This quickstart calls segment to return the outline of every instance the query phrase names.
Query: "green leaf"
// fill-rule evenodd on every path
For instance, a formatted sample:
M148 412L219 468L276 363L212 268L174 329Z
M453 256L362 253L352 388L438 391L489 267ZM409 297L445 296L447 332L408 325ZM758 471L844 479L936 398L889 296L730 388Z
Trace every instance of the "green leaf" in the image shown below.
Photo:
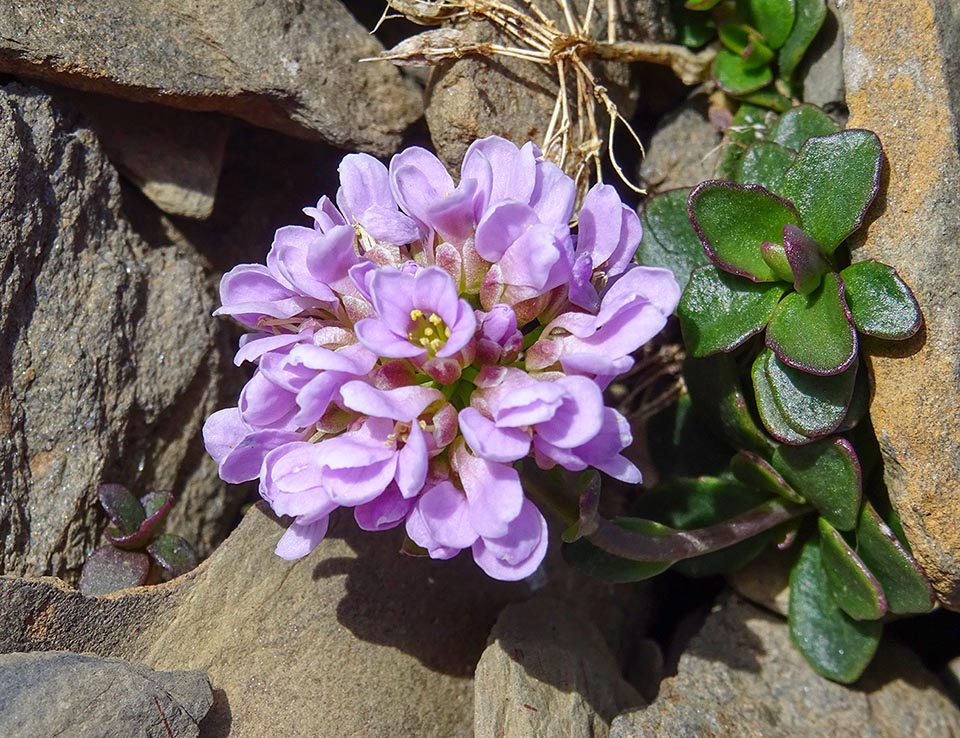
M141 502L122 484L99 484L97 491L101 505L107 514L111 522L121 535L137 532L146 515Z
M860 507L862 483L860 464L852 445L844 438L832 437L801 446L782 446L775 449L770 462L782 475L795 491L816 507L822 516L836 528L843 530L851 530L856 526Z
M866 211L878 191L882 152L879 140L873 132L859 129L849 129L831 135L811 138L801 148L793 165L785 174L784 195L794 204L800 215L800 224L807 233L819 242L826 253L831 255L844 239L862 225Z
M825 258L819 244L806 233L792 224L784 226L783 239L783 249L791 271L795 290L804 295L811 293L822 283L823 276L831 270L831 266Z
M935 595L927 579L914 559L868 502L864 502L857 529L857 546L860 557L882 586L887 599L889 612L899 614L917 614L931 611L936 603Z
M147 548L147 553L165 570L173 577L179 576L195 568L198 563L198 557L192 546L186 540L179 536L171 534L161 534Z
M730 50L740 56L746 69L754 69L770 63L775 56L774 52L764 41L761 35L755 30L747 25L735 23L726 23L719 26L718 33L721 42Z
M778 66L780 76L785 80L791 80L801 60L822 26L827 14L826 0L796 0L796 19L789 35L779 51Z
M708 255L715 264L726 271L760 282L778 281L778 277L762 258L761 246L764 241L779 242L782 237L783 227L788 223L798 224L798 216L792 204L757 185L744 185L709 179L695 187L689 197L690 219Z
M745 485L769 495L776 495L795 503L801 504L807 501L803 497L796 493L777 471L766 461L761 457L753 452L741 450L732 459L730 463L730 470L737 479Z
M751 373L757 407L763 425L772 436L783 443L796 445L807 443L810 439L799 433L790 425L777 404L766 370L767 354L762 352L753 363Z
M792 107L793 103L791 99L779 92L775 84L771 84L754 92L737 96L737 99L756 105L765 107L780 113L787 111Z
M822 563L820 548L815 539L805 545L791 573L788 622L792 641L817 673L831 680L843 683L852 683L859 678L874 656L882 634L882 623L876 620L858 621L847 616L837 605L831 595Z
M721 0L687 0L684 5L684 8L694 11L704 11L709 10L716 6Z
M857 357L858 347L857 335L844 299L844 287L837 274L826 274L820 287L808 295L792 292L781 300L770 318L766 334L766 344L786 363L808 373L820 375L833 375L845 371Z
M772 128L769 135L769 140L794 151L798 151L808 139L817 136L825 136L838 132L839 126L821 109L811 104L803 104L786 111Z
M718 52L713 65L713 74L722 89L732 95L739 95L751 93L764 87L773 80L773 72L769 66L750 68L739 55L723 47Z
M712 422L720 434L727 439L734 448L747 449L767 457L775 447L768 437L757 425L749 408L734 360L728 354L718 354L704 359L686 358L683 368L684 381L693 400L696 410Z
M721 152L715 171L715 177L730 180L735 179L736 166L746 147L761 140L776 117L774 113L759 106L744 102L738 108L726 132L727 142Z
M150 541L167 516L175 501L174 495L169 491L153 491L140 498L140 503L144 512L147 516L140 524L137 530L131 533L121 534L117 528L108 527L105 534L106 538L115 546L129 550L143 549Z
M867 415L871 398L869 373L865 368L862 372L858 370L854 384L854 388L848 408L843 420L836 430L837 433L844 433L856 427ZM870 434L874 434L871 429Z
M840 273L846 289L846 299L856 327L861 333L885 339L900 340L908 338L916 333L922 324L923 317L911 290L891 267L873 260L868 260L852 264Z
M838 428L846 416L853 394L857 372L857 362L844 372L831 376L820 376L812 375L789 366L780 361L773 352L766 350L765 370L777 406L790 426L799 433L809 438L814 438L830 434Z
M561 537L564 542L571 543L595 531L601 487L600 475L595 469L579 473L575 477L577 487L578 507L578 517L577 521L564 530Z
M827 581L836 604L851 617L857 620L875 620L883 616L887 610L887 604L882 587L861 559L838 531L821 517L819 521L821 558Z
M93 552L82 567L78 590L85 596L101 595L124 589L141 585L146 582L149 573L150 559L143 553L124 551L107 544Z
M682 295L677 310L685 345L693 356L702 357L721 351L729 351L763 329L785 291L783 284L759 284L727 273L712 266L704 266L694 271Z
M590 576L614 583L627 583L639 581L653 577L665 571L671 566L672 562L640 562L620 558L595 546L585 537L562 547L562 554L567 563ZM634 518L617 518L613 522L624 529L650 536L662 535L672 533L672 529L650 520Z
M782 181L785 173L795 159L796 154L788 149L775 143L761 141L748 147L739 161L736 171L735 181L742 184L750 184L759 185L774 194L779 195L782 188Z
M651 198L647 201L640 217L643 230L643 235L634 260L643 265L667 268L674 272L681 289L686 286L690 274L695 268L710 263L705 251L690 222L687 207L688 189L678 189L668 191Z
M749 11L754 25L771 47L778 48L782 46L789 36L795 21L795 0L748 0Z

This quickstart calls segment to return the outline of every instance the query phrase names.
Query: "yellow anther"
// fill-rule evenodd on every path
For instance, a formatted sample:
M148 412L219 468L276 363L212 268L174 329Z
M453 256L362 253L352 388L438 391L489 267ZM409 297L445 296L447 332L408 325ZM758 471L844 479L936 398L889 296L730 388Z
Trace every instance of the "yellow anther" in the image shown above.
M433 336L435 332L434 329L428 326L429 327L425 327L423 332L425 336L429 337Z
M429 341L429 350L434 353L438 352L443 345L443 342L439 339L436 338Z
M439 315L435 313L431 313L428 319L429 322L435 326L440 325L443 321Z
M443 331L445 338L449 338L451 334L450 328L446 326L445 325Z
M425 316L421 309L413 309L410 313L411 320L416 321L421 319Z
M418 344L426 348L430 347L434 342L438 342L435 338L432 343L427 337L421 337L418 342Z

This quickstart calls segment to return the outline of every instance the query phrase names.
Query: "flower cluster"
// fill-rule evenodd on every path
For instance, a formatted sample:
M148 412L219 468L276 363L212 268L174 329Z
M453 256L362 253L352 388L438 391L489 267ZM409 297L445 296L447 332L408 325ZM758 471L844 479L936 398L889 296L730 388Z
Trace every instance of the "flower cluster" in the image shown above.
M235 360L257 365L236 406L216 413L205 423L204 440L225 481L235 483L260 478L260 493L276 513L295 518L276 548L279 556L295 560L314 549L326 533L329 515L339 507L352 507L357 525L372 532L404 525L407 536L433 558L446 559L469 547L477 564L494 579L515 580L530 575L542 561L547 546L546 521L525 495L514 463L531 455L541 468L597 469L626 482L640 482L640 471L620 453L632 440L626 419L603 403L602 389L633 364L630 354L660 331L680 296L671 272L630 264L642 234L638 218L610 186L597 185L584 197L576 235L569 228L575 202L575 183L529 143L521 148L499 137L476 141L466 153L457 185L436 156L414 147L395 155L387 167L368 155L351 154L342 159L336 204L326 197L306 210L313 227L289 226L278 230L265 264L242 264L222 277L220 310L255 331L244 336Z

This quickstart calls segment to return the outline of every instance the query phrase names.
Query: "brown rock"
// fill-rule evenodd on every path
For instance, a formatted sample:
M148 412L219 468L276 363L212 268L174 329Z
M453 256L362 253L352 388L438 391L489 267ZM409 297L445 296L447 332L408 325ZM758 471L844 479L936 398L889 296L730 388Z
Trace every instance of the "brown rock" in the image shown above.
M851 126L875 130L885 147L888 165L888 183L872 212L883 216L870 225L862 245L854 251L854 259L875 258L894 266L913 290L925 315L925 328L910 342L870 346L876 390L871 412L883 455L886 483L914 552L947 608L960 609L960 435L960 354L958 347L960 299L955 253L960 236L960 164L957 123L960 118L960 85L957 65L960 49L960 9L954 0L922 0L908 4L887 0L869 4L843 3L845 34L844 66Z
M912 652L892 642L883 643L875 661L855 688L839 685L816 675L791 643L786 622L733 597L713 612L680 660L676 676L664 680L656 700L647 708L620 716L612 723L611 738L792 738L796 736L843 738L943 738L960 736L960 712L941 691L937 683Z
M357 148L386 156L398 146L402 131L422 113L421 95L388 64L356 62L360 58L375 56L383 49L337 0L287 2L180 0L158 3L147 0L82 0L66 4L51 0L0 4L0 71L139 101L150 101L191 110L221 112L295 136L324 140L342 148Z
M103 597L86 598L55 580L26 580L0 576L0 652L55 649L82 650L141 661L157 670L206 670L216 701L202 728L210 734L240 738L342 738L346 736L394 736L398 738L467 738L473 729L472 672L502 604L524 596L527 587L490 581L466 555L444 563L401 556L398 532L373 534L358 531L348 515L338 517L329 536L309 557L293 563L279 559L272 551L283 529L258 506L248 513L240 526L201 567L165 585L128 590Z

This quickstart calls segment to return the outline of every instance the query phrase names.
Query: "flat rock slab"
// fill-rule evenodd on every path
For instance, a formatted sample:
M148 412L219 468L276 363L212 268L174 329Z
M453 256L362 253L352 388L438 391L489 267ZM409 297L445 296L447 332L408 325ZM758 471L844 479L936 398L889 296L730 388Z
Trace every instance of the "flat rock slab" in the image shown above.
M55 649L80 650L138 660L157 670L205 670L218 697L203 727L210 735L252 738L275 735L287 738L342 738L346 736L393 736L397 738L468 738L473 727L472 674L499 611L506 602L526 595L525 584L508 585L487 579L467 556L443 563L399 555L400 535L359 533L349 516L338 517L329 536L310 556L298 562L283 561L272 553L283 527L257 506L247 514L241 525L202 567L168 584L129 590L104 597L86 598L55 580L0 579L0 652Z
M786 622L733 597L712 613L680 659L676 676L665 680L656 699L650 707L623 715L613 722L609 738L793 738L800 736L847 738L953 738L960 735L960 712L940 690L933 676L926 672L913 653L894 643L885 643L864 677L852 688L834 683L816 675L791 643Z
M339 147L386 155L397 149L402 131L423 112L419 93L389 63L357 63L360 58L376 56L383 48L337 0L311 0L307 2L262 2L258 0L162 0L81 0L69 3L41 0L27 3L0 3L0 71L139 101L151 101L185 109L222 112L293 136L321 139Z
M960 434L960 262L957 257L960 234L960 7L955 0L919 0L909 3L881 0L869 3L844 2L841 6L845 30L844 66L851 126L875 130L883 143L888 163L888 182L873 210L880 218L870 225L864 241L854 252L855 260L874 258L894 266L915 293L925 317L925 329L909 342L868 347L877 389L870 412L880 441L887 486L915 555L947 607L960 611Z
M622 677L618 666L601 634L594 625L576 614L567 603L550 597L537 597L527 602L511 605L504 609L491 634L491 644L484 652L477 667L475 683L475 718L474 735L478 738L529 738L533 736L562 736L566 738L603 738L608 734L610 721L623 710L643 703L642 698Z
M213 704L213 695L206 675L197 671L156 672L144 666L120 659L65 652L32 652L0 655L0 734L7 738L35 738L39 736L69 736L73 738L168 738L171 734L179 738L196 738L199 734L199 723Z

